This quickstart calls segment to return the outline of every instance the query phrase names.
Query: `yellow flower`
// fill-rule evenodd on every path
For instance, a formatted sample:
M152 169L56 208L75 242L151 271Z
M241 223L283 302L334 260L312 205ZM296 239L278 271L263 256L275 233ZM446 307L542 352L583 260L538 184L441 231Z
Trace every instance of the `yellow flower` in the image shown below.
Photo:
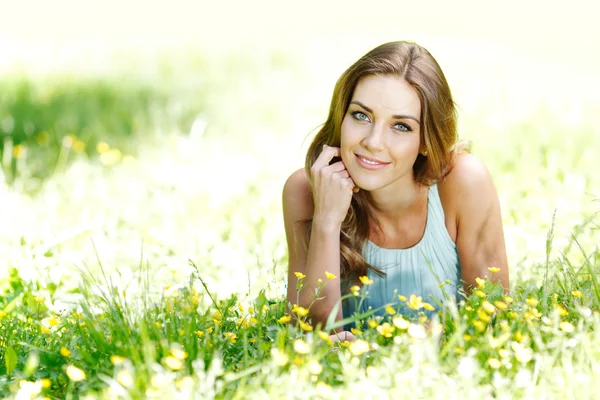
M250 338L249 341L251 343L256 343L257 341L257 339L255 338Z
M503 299L505 302L509 304L513 302L514 301L512 297L508 296L504 296Z
M286 323L290 321L291 320L291 316L287 315L285 315L278 319L278 322L282 323Z
M84 371L72 365L71 365L67 367L66 371L67 375L71 381L78 382L86 379L86 375Z
M19 144L13 147L13 157L16 158L20 158L24 155L25 151L25 146Z
M583 293L577 290L574 290L571 292L573 296L580 298L583 297Z
M490 303L486 300L487 301L483 301L481 306L483 309L483 310L489 314L493 314L496 310L496 308Z
M170 354L174 357L180 360L182 360L188 357L188 353L180 349L174 347L170 350ZM227 336L227 332L225 335Z
M311 348L310 345L301 339L297 339L294 343L293 347L295 351L299 354L307 354L309 353Z
M502 358L508 358L509 356L509 351L503 348L499 348L498 351L499 356Z
M435 307L430 304L426 302L423 302L423 306L426 310L433 311L435 310Z
M110 150L110 146L106 143L102 141L98 141L96 145L96 151L101 154L104 153L108 152Z
M428 320L428 319L427 315L421 315L418 319L419 324L420 323L423 323Z
M265 304L264 306L263 304L262 310L263 312L267 312L269 310L269 306Z
M328 333L323 331L319 331L318 334L318 335L321 339L329 344L332 344L333 342L330 338Z
M373 329L378 327L379 325L378 321L374 319L371 319L367 321L368 326Z
M408 328L410 326L410 322L406 320L400 315L396 316L392 319L393 324L398 328L403 330Z
M419 309L423 308L422 296L416 296L413 294L411 294L408 302L407 303L408 307L414 310L419 310Z
M41 326L41 329L42 333L46 334L50 334L51 332L51 330L45 326Z
M232 332L225 332L225 338L231 342L233 344L237 343L236 342L237 336L238 335Z
M325 271L325 275L328 280L332 280L336 278L336 276L334 274L330 273L327 271Z
M296 314L301 317L308 315L309 311L309 310L304 308L304 307L294 304L292 308L292 312Z
M474 320L473 323L473 324L477 330L478 331L481 333L482 333L486 330L486 326L483 322L478 320Z
M389 305L388 304L385 308L386 312L391 315L397 314L396 313L396 312L393 307L392 307Z
M46 378L42 378L44 379L41 379L42 388L45 389L47 389L51 387L51 380Z
M303 279L306 278L306 275L300 272L294 272L295 276L299 279Z
M164 357L164 361L167 366L171 369L176 371L182 368L183 364L182 364L181 360L178 359L172 356L169 356L165 358Z
M556 304L555 306L554 304L554 308L558 310L561 317L564 317L569 315L568 311L561 305L560 304Z
M496 273L500 271L500 268L496 267L491 267L487 269L493 273Z
M349 347L350 352L354 355L357 356L361 355L369 351L370 349L369 343L361 339L357 339L357 340L351 343Z
M244 308L242 304L240 303L238 303L238 308L240 312L244 312Z
M282 367L286 365L289 361L289 356L283 352L276 348L275 348L271 350L271 353L273 360L277 366Z
M80 153L84 151L85 149L85 143L79 139L78 138L74 138L72 145L73 150Z
M479 290L475 290L474 292L477 296L481 298L485 298L486 296L487 295L483 292Z
M53 327L54 326L56 326L61 322L55 317L53 316L47 319L48 326L49 325Z
M484 322L490 322L490 318L491 319L489 315L482 310L480 308L477 312L477 316Z
M350 288L350 289L353 295L355 296L359 296L360 292L360 287L355 285Z
M517 342L521 342L523 339L524 338L522 333L520 331L516 331L514 335L515 339Z
M60 352L61 355L65 357L69 357L71 355L71 351L67 348L65 347L61 347Z
M363 334L363 333L360 329L352 328L351 329L351 333L356 336L359 336Z
M467 334L464 334L463 337L464 340L468 342L469 341L472 339L472 336Z
M539 303L539 301L537 299L533 298L528 298L525 303L532 307L536 307Z
M532 319L537 320L541 318L542 314L542 313L535 308L533 308L528 311L524 313L524 315L525 319L529 320Z
M195 333L198 337L203 337L205 335L203 331L199 330L196 330Z
M319 284L319 285L324 281L320 278L317 279L317 284Z
M501 367L501 363L498 359L494 358L491 358L487 361L491 368L496 369L500 368Z
M316 360L311 360L308 364L307 366L309 371L312 375L317 375L321 373L323 368L322 367L320 363Z
M571 333L573 332L575 328L574 327L571 323L564 321L560 323L559 326L562 331L566 333Z
M299 366L303 365L303 359L301 357L297 356L295 356L293 360L293 362L294 364Z
M404 296L400 295L398 295L398 299L401 301L405 301L408 299Z
M303 330L308 332L313 331L313 327L306 323L302 321L300 322L300 326Z
M502 301L498 300L494 302L494 303L497 308L501 310L506 310L508 306L507 304Z
M363 276L359 277L360 280L363 285L368 285L373 284L373 281L366 276Z
M116 366L118 365L122 365L125 361L126 360L124 357L117 355L111 355L110 358L111 363Z
M477 283L479 288L481 288L481 289L485 287L485 280L478 277L476 278L475 279L476 283Z
M394 328L387 322L384 323L376 328L379 333L383 336L388 338L392 337L392 335Z

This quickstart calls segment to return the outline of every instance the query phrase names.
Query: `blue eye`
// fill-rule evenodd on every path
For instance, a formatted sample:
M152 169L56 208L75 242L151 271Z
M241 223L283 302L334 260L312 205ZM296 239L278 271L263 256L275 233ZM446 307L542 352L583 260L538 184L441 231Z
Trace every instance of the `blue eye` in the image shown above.
M360 121L369 121L368 116L365 114L359 111L355 111L350 114L354 117L354 118Z
M412 130L411 129L407 124L401 123L399 123L393 126L397 127L397 130L404 132L408 132Z

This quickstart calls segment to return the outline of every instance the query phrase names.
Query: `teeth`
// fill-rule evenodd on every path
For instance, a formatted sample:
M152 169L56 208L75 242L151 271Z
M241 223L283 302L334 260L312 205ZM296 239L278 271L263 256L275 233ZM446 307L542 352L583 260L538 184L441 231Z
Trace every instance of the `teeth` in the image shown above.
M378 165L382 163L380 163L376 162L364 159L365 158L359 157L362 161L368 164L374 165Z

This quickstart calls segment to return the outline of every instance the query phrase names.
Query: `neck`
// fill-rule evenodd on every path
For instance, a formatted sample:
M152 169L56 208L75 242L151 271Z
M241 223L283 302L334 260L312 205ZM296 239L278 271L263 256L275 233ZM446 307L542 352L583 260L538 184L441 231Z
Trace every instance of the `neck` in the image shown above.
M379 190L369 192L369 203L373 212L374 216L381 226L392 227L393 230L396 227L402 226L402 222L416 214L420 214L426 201L427 187L411 181L410 183L405 185L401 188L396 187L392 188L383 188Z

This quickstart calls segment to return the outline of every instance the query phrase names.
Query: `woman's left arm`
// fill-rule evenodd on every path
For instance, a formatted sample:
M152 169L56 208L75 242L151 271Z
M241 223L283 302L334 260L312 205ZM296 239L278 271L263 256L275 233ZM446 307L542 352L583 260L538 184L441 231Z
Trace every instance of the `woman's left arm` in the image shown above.
M478 287L475 278L483 278L487 276L491 281L500 283L504 288L505 293L509 294L509 274L499 199L491 177L485 165L475 157L466 153L457 157L456 164L448 176L453 182L453 191L455 196L457 228L456 243L460 261L462 278L465 291L470 294L469 287ZM488 269L492 267L500 268L498 272L493 273Z

